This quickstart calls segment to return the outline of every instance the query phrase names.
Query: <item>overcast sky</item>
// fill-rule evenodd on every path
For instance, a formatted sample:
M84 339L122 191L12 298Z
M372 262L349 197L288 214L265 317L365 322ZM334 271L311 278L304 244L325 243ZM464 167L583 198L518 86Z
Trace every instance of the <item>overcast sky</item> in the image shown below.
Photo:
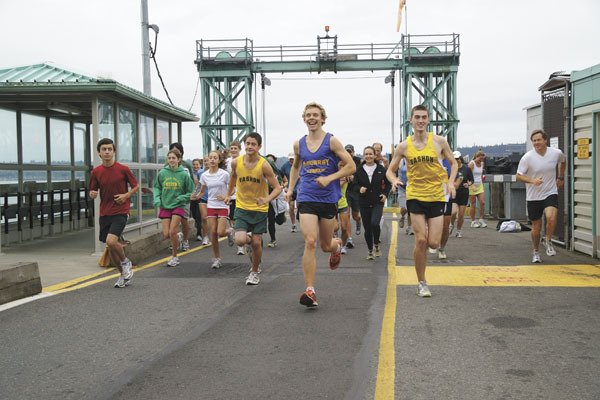
M523 142L527 135L523 108L540 102L539 88L552 72L580 70L600 63L599 37L600 0L574 0L567 2L555 0L407 0L405 23L409 34L460 33L461 53L458 81L459 145ZM323 27L329 25L339 44L400 42L401 34L396 32L397 0L282 1L278 0L241 1L149 0L149 22L160 26L156 59L174 104L186 110L191 106L198 75L194 64L196 40L250 38L258 46L281 45L316 45L316 36L324 34ZM73 0L0 0L0 68L47 62L88 75L108 77L142 91L140 0L77 1ZM313 100L322 103L328 111L327 129L338 136L343 143L353 143L358 150L378 139L388 148L391 142L390 111L390 87L384 83L386 72L346 73L270 75L272 82L266 93L266 115L267 151L279 155L288 154L293 140L304 134L306 129L300 117L304 105ZM195 122L184 126L186 156L201 155L201 132ZM152 65L152 95L167 100ZM199 98L190 111L200 115ZM396 142L400 134L396 119ZM256 129L263 129L260 118Z

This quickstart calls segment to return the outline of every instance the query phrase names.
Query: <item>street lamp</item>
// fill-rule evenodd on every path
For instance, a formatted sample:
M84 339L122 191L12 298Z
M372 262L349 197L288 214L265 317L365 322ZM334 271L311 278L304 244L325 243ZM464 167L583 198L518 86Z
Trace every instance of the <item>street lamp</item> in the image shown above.
M265 118L266 114L265 109L265 87L271 85L271 83L270 79L266 77L264 73L261 73L261 78L262 100L262 123L263 145L264 149L263 151L266 155L267 151L266 128L266 123Z
M391 129L392 149L392 153L395 145L394 140L394 97L395 75L395 70L392 70L388 76L386 76L384 82L387 84L391 84Z

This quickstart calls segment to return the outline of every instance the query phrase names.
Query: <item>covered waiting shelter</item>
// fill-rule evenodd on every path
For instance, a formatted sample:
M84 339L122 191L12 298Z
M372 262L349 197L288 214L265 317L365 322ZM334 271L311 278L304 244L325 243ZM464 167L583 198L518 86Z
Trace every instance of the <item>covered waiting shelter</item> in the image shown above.
M98 211L87 196L90 169L100 162L94 146L100 138L109 137L115 141L117 148L117 161L129 166L140 183L140 191L131 200L131 214L126 231L133 236L155 230L158 222L153 204L151 187L158 171L164 164L169 143L182 140L182 122L199 121L194 114L144 94L111 79L90 77L48 64L38 64L0 70L0 195L1 223L0 244L12 243L84 228L91 224ZM95 249L100 251L100 243L96 243Z

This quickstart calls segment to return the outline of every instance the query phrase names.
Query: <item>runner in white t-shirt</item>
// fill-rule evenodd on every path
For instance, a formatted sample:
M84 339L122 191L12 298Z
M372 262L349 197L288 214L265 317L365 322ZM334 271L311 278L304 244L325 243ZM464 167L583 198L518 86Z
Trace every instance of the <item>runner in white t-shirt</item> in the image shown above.
M558 207L558 189L563 187L566 165L566 158L562 151L551 147L547 145L548 135L542 130L534 130L530 136L533 146L533 150L528 151L519 162L516 179L526 184L526 195L528 215L532 223L532 234L533 254L532 263L538 263L542 261L539 252L542 222L542 216L546 216L546 238L545 243L547 256L554 256L556 252L551 241L556 223ZM556 171L557 164L559 168L559 173L557 178Z
M191 199L200 199L206 190L208 190L207 212L207 216L214 258L213 258L212 268L221 268L221 263L220 252L218 239L220 237L229 236L229 245L233 246L233 230L229 225L229 206L224 201L228 191L229 173L219 167L224 163L220 151L211 151L208 156L208 163L209 169L202 174L199 181L199 186Z

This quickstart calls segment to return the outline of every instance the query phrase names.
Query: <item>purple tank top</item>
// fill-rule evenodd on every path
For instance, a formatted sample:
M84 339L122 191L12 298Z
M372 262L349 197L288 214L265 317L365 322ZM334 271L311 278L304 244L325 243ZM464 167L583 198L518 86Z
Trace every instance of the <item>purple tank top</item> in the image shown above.
M299 154L301 163L300 172L300 181L297 198L297 202L304 202L337 203L341 196L341 191L339 179L334 180L326 188L321 188L314 180L321 176L328 176L338 171L339 158L331 150L330 145L330 141L332 134L327 133L320 146L316 152L311 152L308 148L306 142L306 135L299 140Z

